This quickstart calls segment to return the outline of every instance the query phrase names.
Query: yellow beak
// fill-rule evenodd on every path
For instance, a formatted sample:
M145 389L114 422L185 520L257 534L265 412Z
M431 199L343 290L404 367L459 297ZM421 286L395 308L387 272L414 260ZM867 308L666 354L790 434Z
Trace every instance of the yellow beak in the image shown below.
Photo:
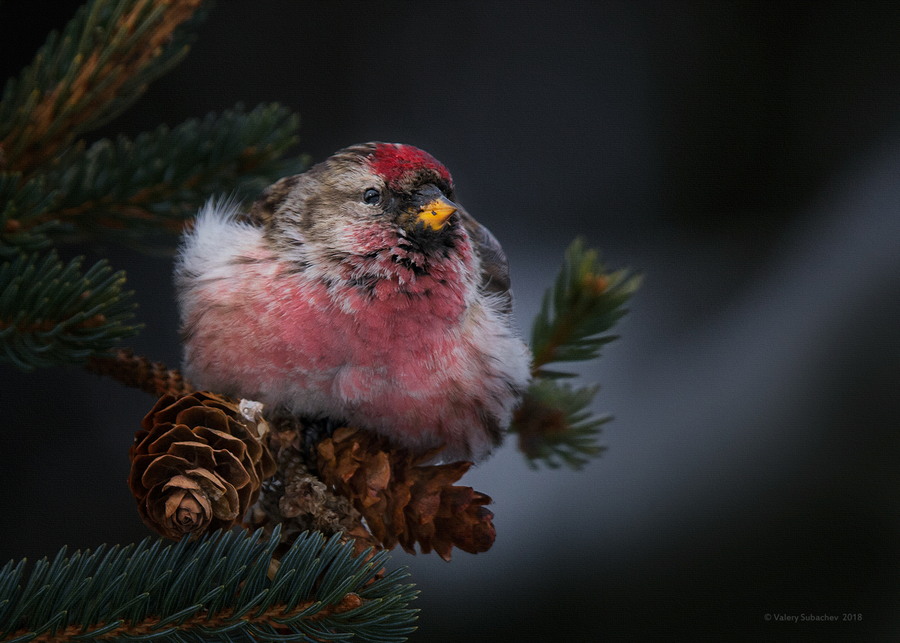
M439 197L420 208L416 221L422 222L425 226L435 230L441 229L452 214L456 212L458 208L455 204L444 197Z

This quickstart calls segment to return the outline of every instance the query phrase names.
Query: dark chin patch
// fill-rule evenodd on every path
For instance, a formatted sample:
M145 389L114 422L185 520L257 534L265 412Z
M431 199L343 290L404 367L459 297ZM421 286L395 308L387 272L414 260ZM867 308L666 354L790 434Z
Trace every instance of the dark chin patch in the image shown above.
M422 253L426 258L441 259L448 257L456 247L459 240L458 222L453 221L440 230L434 230L420 223L407 230L405 238L399 245L403 249Z

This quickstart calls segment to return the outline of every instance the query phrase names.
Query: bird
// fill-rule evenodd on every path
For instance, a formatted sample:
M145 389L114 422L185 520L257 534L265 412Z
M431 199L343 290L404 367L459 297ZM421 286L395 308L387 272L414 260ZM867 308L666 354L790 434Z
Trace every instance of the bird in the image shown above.
M373 142L348 146L300 174L286 177L269 186L248 209L233 201L209 200L183 235L175 264L175 281L184 351L184 373L195 386L258 402L301 418L326 418L378 434L394 446L418 453L437 451L438 461L483 460L499 445L529 382L531 353L514 324L508 262L499 241L457 202L453 178L445 166L427 152L408 144Z

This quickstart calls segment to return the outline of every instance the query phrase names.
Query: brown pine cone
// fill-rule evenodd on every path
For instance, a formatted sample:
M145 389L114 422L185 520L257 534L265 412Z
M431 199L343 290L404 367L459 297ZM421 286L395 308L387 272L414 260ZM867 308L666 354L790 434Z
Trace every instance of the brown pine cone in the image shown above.
M473 464L463 461L437 465L424 464L436 453L417 454L393 448L373 434L351 428L339 428L332 436L318 443L318 468L322 480L350 499L361 514L375 539L388 549L398 544L412 554L417 543L424 554L433 551L448 561L454 546L469 553L487 552L495 540L495 529L492 522L493 514L484 506L491 502L491 498L470 488L453 485Z
M247 510L257 499L262 481L275 473L275 463L260 438L260 429L265 427L262 418L249 419L243 415L237 402L226 397L203 391L180 396L164 395L144 418L130 451L131 463L129 485L137 501L140 514L146 524L165 537L179 539L188 533L195 539L208 530L230 527L242 520Z

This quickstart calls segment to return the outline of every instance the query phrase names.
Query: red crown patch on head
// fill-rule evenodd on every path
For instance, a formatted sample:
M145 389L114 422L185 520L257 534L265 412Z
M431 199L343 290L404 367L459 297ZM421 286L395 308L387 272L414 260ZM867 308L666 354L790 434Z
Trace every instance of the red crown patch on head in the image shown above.
M423 170L427 170L435 173L446 182L452 184L452 178L448 170L432 156L426 152L410 145L378 143L371 158L374 171L393 187L402 183L405 177L413 176Z

